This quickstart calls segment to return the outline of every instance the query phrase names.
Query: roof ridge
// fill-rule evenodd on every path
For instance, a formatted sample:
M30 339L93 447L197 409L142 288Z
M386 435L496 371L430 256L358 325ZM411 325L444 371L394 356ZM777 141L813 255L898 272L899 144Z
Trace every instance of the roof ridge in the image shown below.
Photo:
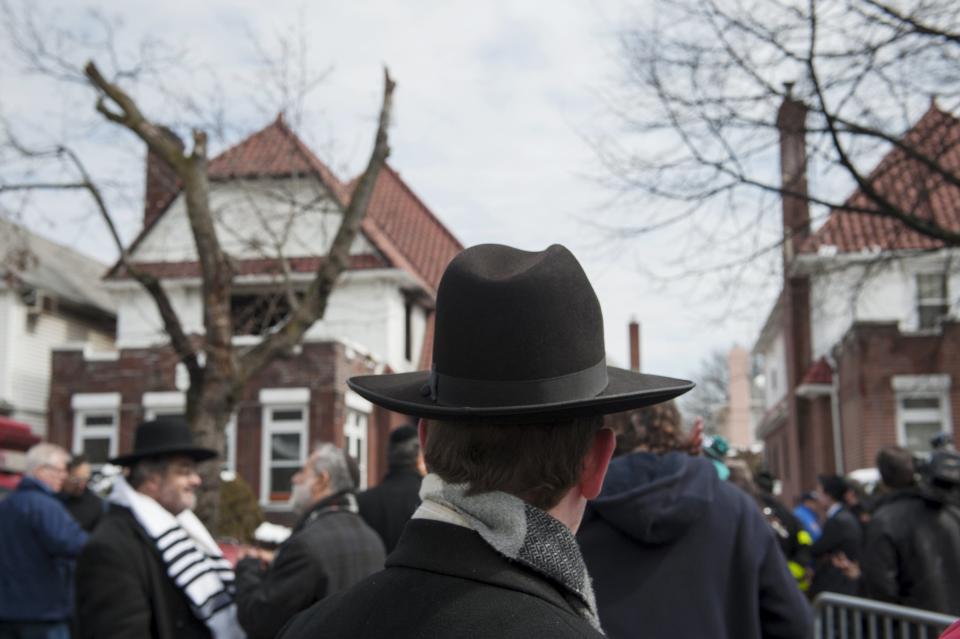
M316 156L313 152L288 125L281 111L271 126L276 126L294 145L318 174L321 180L343 207L347 206L343 184L326 164ZM328 179L334 184L326 185Z

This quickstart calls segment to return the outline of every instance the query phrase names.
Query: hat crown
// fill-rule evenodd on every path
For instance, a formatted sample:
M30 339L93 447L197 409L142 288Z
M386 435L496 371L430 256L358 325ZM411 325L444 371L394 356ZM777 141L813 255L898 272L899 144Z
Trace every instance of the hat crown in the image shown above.
M599 302L580 264L564 246L553 245L540 252L529 252L501 245L487 244L469 248L458 255L446 269L438 289L433 358L436 372L446 375L469 380L526 381L558 377L585 370L603 361L605 356L602 313Z
M184 420L168 418L161 418L140 424L134 434L134 452L140 452L164 449L173 446L193 446L193 439L188 425Z

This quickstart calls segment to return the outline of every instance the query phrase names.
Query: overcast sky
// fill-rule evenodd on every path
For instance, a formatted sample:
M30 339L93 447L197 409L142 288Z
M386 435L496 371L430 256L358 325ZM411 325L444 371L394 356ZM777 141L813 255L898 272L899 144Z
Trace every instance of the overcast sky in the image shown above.
M275 32L298 23L309 36L310 62L331 72L310 98L301 130L308 143L345 179L360 171L369 150L381 89L381 68L385 62L398 83L391 163L412 188L465 245L496 241L536 251L556 241L570 247L582 262L603 304L610 361L624 366L627 361L627 322L634 316L642 323L644 371L683 377L694 376L700 360L713 349L752 343L777 291L770 287L753 293L751 311L724 318L728 300L710 290L684 283L668 287L652 282L644 271L676 257L676 238L658 234L614 243L590 223L607 219L611 194L592 178L600 170L588 139L610 131L609 113L601 97L616 88L621 72L617 64L617 26L644 13L613 2L574 0L550 3L514 0L478 2L317 1L306 4L230 0L197 2L125 0L94 5L121 25L122 41L135 42L147 35L161 37L185 51L191 66L215 74L223 86L203 90L227 96L226 108L238 131L253 132L273 119L250 95L250 82L240 91L233 80L248 72L254 58L251 36L267 43ZM0 76L0 106L7 117L34 128L67 127L68 116L46 117L46 113L93 113L89 93L57 89L4 63ZM44 204L44 215L27 220L35 229L103 259L113 259L98 221L65 196ZM142 151L131 145L121 153L107 146L87 147L111 178L136 184L142 174ZM142 206L132 195L120 203L126 236L136 232ZM40 3L67 23L89 24L75 3ZM204 73L196 73L191 81L203 84ZM111 130L100 141L113 141ZM158 119L175 116L153 112Z

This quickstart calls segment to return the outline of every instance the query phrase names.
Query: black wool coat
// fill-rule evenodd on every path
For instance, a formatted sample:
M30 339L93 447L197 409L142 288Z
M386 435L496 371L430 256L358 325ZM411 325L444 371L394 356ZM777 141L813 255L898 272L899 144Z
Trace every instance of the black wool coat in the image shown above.
M867 597L896 604L960 616L960 505L947 494L938 494L933 491L902 492L883 504L874 514L867 528L862 564L864 593Z
M415 469L398 469L390 471L379 485L361 493L357 497L360 515L381 538L388 554L395 548L404 527L420 504L419 493L422 477Z
M859 590L858 581L845 576L841 570L833 565L832 557L841 552L853 561L860 561L862 537L862 527L854 514L844 506L824 523L821 535L810 549L815 561L814 574L809 593L812 598L822 592L832 592L850 595L857 595Z
M129 509L111 503L78 559L76 582L79 635L82 639L143 639L209 639L211 635L206 625L192 613L187 598L168 576L157 548Z
M415 518L408 523L395 551L388 557L386 569L364 580L349 590L320 602L294 618L279 636L285 639L323 637L327 639L384 639L462 637L474 639L551 639L598 638L603 636L578 615L562 593L559 585L497 553L476 532L456 525Z
M289 619L314 603L349 587L383 568L385 557L383 545L376 533L355 513L345 508L345 495L339 494L318 503L301 519L292 535L279 549L272 564L264 570L255 559L245 559L237 564L237 594L238 618L249 639L272 639Z

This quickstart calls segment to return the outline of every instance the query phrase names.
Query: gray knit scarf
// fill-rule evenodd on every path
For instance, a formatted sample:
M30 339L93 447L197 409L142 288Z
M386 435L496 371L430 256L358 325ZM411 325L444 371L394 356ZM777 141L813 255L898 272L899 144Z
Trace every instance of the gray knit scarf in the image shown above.
M565 525L544 511L506 493L496 492L468 495L465 484L448 484L435 474L428 474L422 481L420 493L422 503L413 518L437 520L469 528L477 532L485 542L502 555L529 568L562 586L562 594L575 610L595 628L601 632L592 585L575 537Z

